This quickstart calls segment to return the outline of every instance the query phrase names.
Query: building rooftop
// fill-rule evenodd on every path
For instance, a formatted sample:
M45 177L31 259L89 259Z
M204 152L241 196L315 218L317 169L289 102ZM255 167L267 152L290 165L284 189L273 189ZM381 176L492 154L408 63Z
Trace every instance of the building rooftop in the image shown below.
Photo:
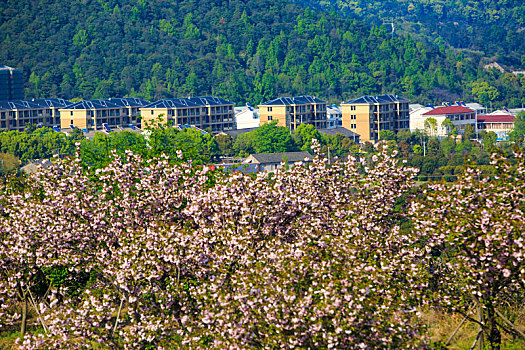
M62 108L72 103L69 101L57 98L51 98L49 99L42 99L22 100L18 100L0 101L0 109L5 110L24 110L31 109L54 108Z
M484 109L486 108L482 105L478 103L467 103L463 105L466 106L466 107L474 110Z
M125 131L139 134L144 132L143 131L143 130L137 127L121 126L111 127L111 133L115 132L117 133ZM103 133L107 134L107 132L103 130L95 130L91 129L87 130L88 129L82 129L83 133L84 136L89 139L93 139L96 133ZM74 130L70 128L63 128L59 130L67 135L68 135Z
M233 105L234 103L221 98L205 96L206 97L173 98L160 100L143 106L143 108L159 109L170 108L177 108L194 107L205 106L228 105Z
M494 115L490 114L492 115L478 115L477 119L479 123L480 122L490 123L507 122L507 123L515 121L515 117L511 115L506 114Z
M502 109L498 110L496 110L488 114L491 115L512 115L512 113L510 111Z
M431 110L423 114L424 115L449 115L456 114L473 113L474 111L468 108L461 106L441 106L443 107L438 107Z
M254 113L259 113L259 109L254 108L249 106L244 106L246 107L234 107L234 111L236 115L237 114L243 113L247 111L250 111Z
M272 100L264 102L260 105L276 106L289 105L298 105L318 103L326 103L328 102L313 96L299 96L297 97L282 97Z
M273 153L266 153L252 154L249 156L255 158L256 162L260 164L276 163L280 163L285 156L289 162L293 162L306 161L313 161L313 156L309 153L305 151L301 152L295 152ZM251 160L247 160L243 161L249 163L255 163Z
M390 94L384 94L386 95L370 96L363 96L356 99L345 102L342 103L345 104L383 104L397 102L401 102L405 103L410 102L409 100L399 96Z
M338 134L341 134L352 139L356 139L360 137L360 135L354 132L343 127L335 127L337 128L327 129L318 129L319 132L323 134L330 135L334 136Z
M132 107L141 107L146 105L151 102L141 99L128 97L129 98L115 98L103 99L89 100L85 100L70 104L70 105L63 109L85 110L84 109L88 110L105 109L113 108Z
M328 105L327 106L327 115L329 116L334 115L338 115L338 116L342 114L342 109L341 111L340 107L333 105L332 106Z
M229 135L232 137L236 137L239 135L249 132L251 132L257 129L257 127L253 127L255 128L247 128L243 129L231 130L224 131L222 132Z
M420 104L409 104L409 109L411 112L419 109L423 108L424 106Z
M516 108L514 109L509 109L509 111L512 115L517 116L519 113L524 112L525 112L525 108Z

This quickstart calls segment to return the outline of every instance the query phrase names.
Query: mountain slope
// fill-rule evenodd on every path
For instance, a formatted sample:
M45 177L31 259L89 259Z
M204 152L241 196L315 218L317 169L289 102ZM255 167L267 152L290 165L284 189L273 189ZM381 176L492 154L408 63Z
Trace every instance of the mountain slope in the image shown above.
M393 22L398 32L410 34L431 42L443 42L454 48L473 50L480 53L486 57L512 66L525 68L525 6L522 0L486 0L482 1L460 0L443 1L439 0L387 0L376 2L361 0L297 0L301 5L327 9L335 9L349 16L362 19L377 25L389 22Z
M447 100L476 98L485 103L505 104L510 107L525 103L525 79L481 69L479 60L469 56L445 51L443 46L418 42L410 37L392 36L385 28L370 27L361 20L340 18L335 14L308 10L284 0L150 0L34 0L30 1L8 0L0 3L0 62L13 66L22 66L26 72L26 97L57 96L68 98L95 98L134 95L150 99L177 96L214 94L241 103L256 104L281 94L314 94L334 102L364 94L397 93L424 103Z

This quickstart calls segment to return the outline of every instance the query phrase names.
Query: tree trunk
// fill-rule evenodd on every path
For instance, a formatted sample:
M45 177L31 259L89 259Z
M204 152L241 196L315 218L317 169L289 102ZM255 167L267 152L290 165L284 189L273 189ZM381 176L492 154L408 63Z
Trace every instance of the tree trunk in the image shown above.
M21 330L21 335L24 336L26 332L27 322L27 313L28 305L27 294L24 293L23 299L22 310Z
M498 328L495 315L495 309L491 306L487 306L487 329L489 333L488 336L488 340L492 350L499 350L501 345L501 334Z

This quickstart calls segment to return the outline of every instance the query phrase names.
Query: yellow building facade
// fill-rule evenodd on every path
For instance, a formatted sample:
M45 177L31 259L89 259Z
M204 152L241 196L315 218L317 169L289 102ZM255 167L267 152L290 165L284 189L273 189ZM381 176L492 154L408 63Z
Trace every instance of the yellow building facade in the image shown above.
M234 111L234 103L217 97L192 97L188 98L177 98L160 100L145 106L141 108L141 125L143 128L147 125L155 126L156 122L166 123L169 125L185 127L193 126L213 132L229 131L235 129Z
M260 117L260 124L262 125L276 120L278 126L286 127L295 131L300 124L309 124L318 129L323 129L327 127L327 117L326 106L327 102L312 96L301 96L297 97L281 97L264 103L258 106Z
M5 130L16 130L23 131L29 125L52 127L56 127L60 126L60 109L72 103L62 99L52 98L50 99L16 100L6 101L0 101L0 129Z
M342 119L343 127L360 135L361 142L377 142L379 139L379 133L383 130L389 130L396 133L400 130L409 130L409 100L393 95L381 95L379 96L364 96L357 99L342 103L341 107L342 111Z
M60 110L61 118L61 128L70 128L72 127L89 130L105 130L105 124L108 128L133 126L137 128L140 124L140 107L147 105L150 102L137 98L115 98L111 99L87 100L78 102L70 105Z

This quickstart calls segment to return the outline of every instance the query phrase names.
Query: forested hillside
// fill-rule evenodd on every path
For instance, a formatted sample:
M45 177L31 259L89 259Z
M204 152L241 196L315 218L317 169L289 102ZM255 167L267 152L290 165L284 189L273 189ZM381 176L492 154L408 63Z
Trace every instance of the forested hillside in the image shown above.
M355 0L297 0L298 3L316 8L335 9L351 17L360 18L377 25L385 23L394 23L397 32L409 33L429 42L442 43L454 48L472 50L483 56L488 60L495 60L503 64L509 65L515 68L525 68L525 7L522 0L486 0L482 1L464 0L422 0L418 1L408 0L385 0L379 1Z
M423 103L460 99L476 99L486 104L518 106L525 102L525 78L493 71L483 71L480 58L447 50L444 45L423 43L409 36L392 36L386 27L369 26L366 22L356 19L339 17L336 13L314 11L283 0L150 0L62 0L30 1L9 0L0 2L0 63L25 68L26 80L26 97L100 98L133 95L151 99L178 96L213 94L230 99L239 104L256 104L279 95L312 94L335 102L364 94L397 93Z

